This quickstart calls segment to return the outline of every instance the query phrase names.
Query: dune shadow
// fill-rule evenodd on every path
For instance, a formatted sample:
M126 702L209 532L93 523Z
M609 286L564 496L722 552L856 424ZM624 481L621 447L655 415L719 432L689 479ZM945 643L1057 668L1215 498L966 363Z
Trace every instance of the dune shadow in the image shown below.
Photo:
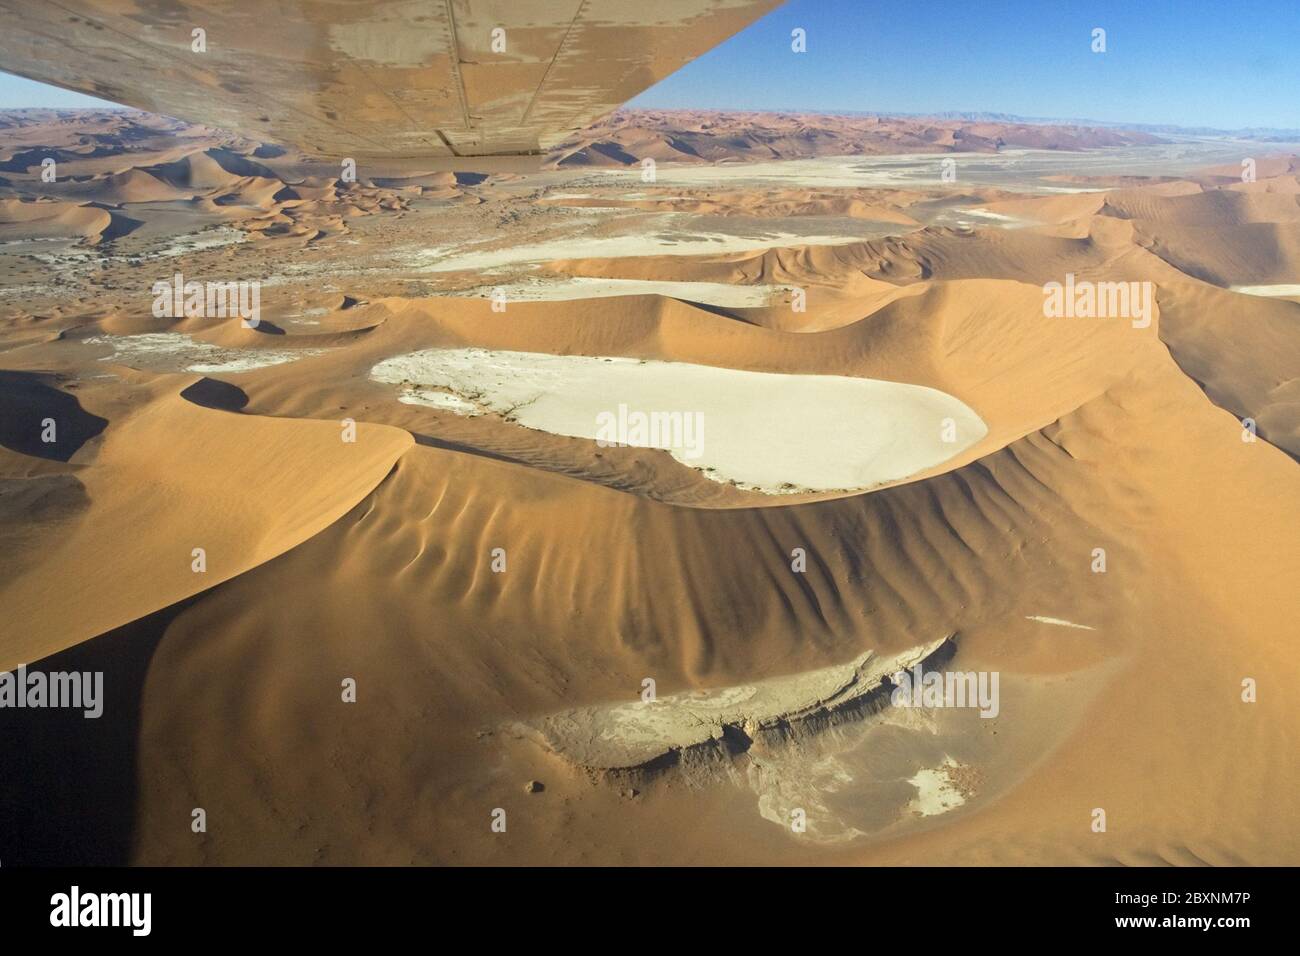
M275 172L267 167L253 161L246 156L223 147L212 147L204 152L210 158L223 170L233 175L241 177L255 177L276 180L280 179Z
M144 224L142 220L133 219L119 213L110 211L110 224L100 235L101 241L110 242L129 235L137 230Z
M676 300L682 302L700 310L734 321L750 325L759 324L729 308L678 296L672 296Z
M248 403L248 396L243 390L232 384L215 379L205 377L182 391L180 397L202 407L232 412L240 412Z
M416 444L428 447L461 453L505 463L534 467L533 464L523 459L461 443L414 432L411 432Z
M98 147L86 154L78 154L65 148L37 146L30 148L16 150L7 160L0 160L0 171L19 173L26 173L31 167L40 167L44 159L49 158L61 163L79 159L94 158L106 155L112 155L111 151Z
M195 600L198 595L26 667L28 672L102 672L102 715L88 719L82 709L0 707L0 866L111 866L128 864L133 844L135 812L138 796L137 759L143 685L153 655L171 621Z
M107 420L84 410L76 397L46 382L46 376L30 372L0 370L0 445L18 453L40 458L66 462L88 441L101 433L108 424Z

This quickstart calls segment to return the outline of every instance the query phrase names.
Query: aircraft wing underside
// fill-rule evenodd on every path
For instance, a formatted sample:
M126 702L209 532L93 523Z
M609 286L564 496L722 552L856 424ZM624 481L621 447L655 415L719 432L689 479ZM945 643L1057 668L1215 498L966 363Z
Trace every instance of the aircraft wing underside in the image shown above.
M292 145L321 156L381 160L527 156L541 154L777 6L778 0L262 0L0 0L0 69L137 108L239 132L256 139Z

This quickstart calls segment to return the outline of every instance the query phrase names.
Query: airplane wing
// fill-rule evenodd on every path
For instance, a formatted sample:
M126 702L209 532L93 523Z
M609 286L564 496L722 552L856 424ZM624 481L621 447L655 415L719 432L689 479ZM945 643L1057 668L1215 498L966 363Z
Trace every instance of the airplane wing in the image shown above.
M782 3L774 0L0 0L0 70L163 115L235 131L261 141L292 145L322 157L378 161L538 156Z

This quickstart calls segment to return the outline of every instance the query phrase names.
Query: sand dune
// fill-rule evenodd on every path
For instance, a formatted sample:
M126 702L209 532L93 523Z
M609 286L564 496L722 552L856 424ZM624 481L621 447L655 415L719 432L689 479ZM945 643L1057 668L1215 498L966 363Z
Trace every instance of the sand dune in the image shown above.
M650 157L658 162L701 163L728 160L784 160L808 157L917 152L994 152L1003 147L1074 149L1161 142L1156 136L1112 129L869 116L836 116L789 113L721 113L710 111L670 111L621 109L557 148L551 162L560 167L628 166Z
M1256 718L1250 711L1213 712L1184 693L1153 702L1150 672L1198 671L1203 685L1233 687L1262 653L1278 678L1288 602L1284 573L1252 581L1253 601L1273 608L1266 619L1219 601L1245 573L1235 572L1190 607L1179 581L1203 587L1229 566L1279 558L1287 549L1282 528L1255 535L1250 515L1295 506L1290 461L1261 445L1252 461L1226 459L1235 431L1167 364L968 470L855 499L798 508L711 512L634 506L630 497L558 478L531 476L517 465L422 447L404 458L393 481L326 535L237 581L218 599L185 611L169 626L145 695L165 708L145 726L144 768L164 781L144 797L147 818L179 809L177 773L155 758L211 722L257 734L244 714L261 713L277 727L305 727L318 688L343 673L384 692L385 714L416 705L439 730L439 748L434 791L419 814L390 814L359 843L330 817L312 815L296 835L276 824L275 813L332 799L361 812L373 774L389 783L383 801L409 806L431 783L409 763L422 723L374 748L367 771L303 778L275 770L315 746L302 731L263 745L239 772L275 782L272 807L223 790L222 809L251 822L260 849L251 858L232 837L216 834L199 854L157 832L140 850L151 862L271 858L326 862L428 859L573 860L611 838L631 811L617 789L593 789L524 745L481 736L494 713L523 716L636 696L643 676L655 675L662 691L723 685L751 674L789 674L849 659L867 631L871 647L901 649L918 630L955 620L964 636L962 667L997 666L1032 685L1049 674L1104 666L1106 693L1089 705L1088 733L1075 736L1060 714L1070 695L1055 694L1055 753L988 813L956 817L951 829L853 852L850 858L898 861L918 848L942 861L1027 859L1081 862L1168 853L1170 834L1213 858L1288 859L1296 848L1269 827L1274 803L1226 767L1238 758L1218 748ZM637 819L656 828L684 811L737 814L726 833L746 832L740 847L718 833L690 852L642 847L637 860L813 858L723 786L689 796L651 789ZM1159 433L1161 415L1203 407L1194 435L1217 457L1208 479L1225 488L1261 467L1284 483L1203 531L1183 528L1184 508L1203 493L1206 472L1193 483L1173 477L1195 460L1136 454ZM254 623L199 646L193 639L238 608L260 608L259 593L293 594L292 581L325 570L364 587L375 599L360 606L341 590L293 611L315 648L308 669L292 646L256 644ZM522 815L529 838L503 847L453 824L486 800ZM1130 744L1133 719L1157 729L1192 728L1201 743L1166 751L1154 780ZM859 541L855 548L817 550L828 565L803 582L789 572L789 548L799 541ZM209 687L205 676L251 654L259 646L262 680L255 688ZM1094 802L1082 779L1103 790L1102 801L1126 826L1102 844L1078 820ZM1050 593L1059 616L1097 628L1065 643L1030 620ZM1120 433L1133 465L1104 487L1092 475ZM586 837L556 829L561 799L579 800L591 817ZM484 748L508 761L500 784L474 782L473 768ZM209 794L228 764L213 760L189 765L190 784ZM325 712L331 735L374 740L352 715ZM1244 612L1255 638L1225 654L1219 636ZM542 778L553 796L538 806L522 804L515 781ZM674 586L697 598L663 605L644 599L630 615L624 597L662 593ZM1231 832L1203 808L1222 799L1237 807ZM1097 545L1109 549L1111 574L1088 574L1089 554ZM1152 415L1149 429L1116 429L1135 407ZM492 546L507 547L509 570L494 576L488 564ZM1286 745L1260 739L1261 759L1280 759ZM434 594L446 612L430 623L422 610ZM347 635L375 634L362 659ZM486 485L503 490L494 502L475 501ZM1278 719L1288 704L1275 698L1268 709ZM1197 456L1182 432L1179 456ZM635 513L637 537L620 537ZM1159 574L1159 587L1128 586ZM421 600L401 599L418 580ZM429 646L401 636L426 633ZM1191 571L1177 553L1197 555ZM1074 688L1094 689L1096 674ZM189 700L180 712L164 701Z
M332 522L380 482L411 441L404 432L372 426L359 429L356 444L343 444L337 422L282 422L205 408L185 398L183 390L196 381L134 376L132 390L104 385L102 401L119 408L94 448L83 448L68 461L90 503L49 542L36 562L25 561L0 589L7 610L6 639L0 643L0 668L28 663L148 614L237 575L293 547ZM312 489L303 477L328 469L329 485ZM193 570L195 547L205 551L205 570ZM84 561L87 573L68 573ZM27 427L36 431L40 424L33 418Z
M217 132L134 115L0 117L0 231L0 446L0 664L102 670L110 677L104 729L74 732L27 712L0 739L31 766L21 790L0 794L14 831L4 861L161 864L1295 864L1300 830L1277 806L1296 786L1295 530L1300 524L1297 179L1296 160L1260 158L1255 184L1230 167L1145 177L1088 164L1055 180L915 187L903 162L863 173L909 179L904 189L846 186L633 186L584 168L652 156L705 170L716 159L974 147L1131 143L1126 133L910 120L761 118L738 138L735 116L610 123L555 155L561 168L518 178L342 172ZM998 715L884 704L884 670L939 643L943 669L1000 675ZM714 480L663 443L598 445L595 415L618 407L702 413ZM151 285L180 271L197 279L262 281L262 322L153 315ZM1044 284L1074 281L1151 283L1150 319L1048 316ZM942 446L932 425L964 409L980 428ZM41 185L39 155L56 148L68 178ZM201 836L180 825L198 805L216 822ZM507 833L488 829L493 808L509 812ZM97 781L69 798L67 779Z
M60 202L24 202L4 199L0 204L0 241L21 239L32 240L70 238L81 238L93 243L98 242L110 227L113 217L108 211L91 206Z
M67 204L67 208L17 208L49 205L0 198L0 242L10 234L27 238L80 237L91 243L133 235L136 239L168 237L195 231L216 221L237 224L249 237L307 242L348 232L348 219L402 208L408 200L400 191L361 182L341 182L339 167L321 169L319 163L304 175L292 157L264 161L253 144L216 131L170 123L159 130L145 114L124 111L91 114L94 134L103 145L87 149L71 127L52 139L47 125L36 123L26 129L46 132L43 149L10 148L7 161L0 153L0 165L14 173L9 186L25 200L42 197ZM454 176L435 192L445 199L463 196ZM43 160L55 160L57 179L46 183L41 177ZM44 229L5 229L32 219L49 220ZM178 132L193 139L192 145L178 145ZM51 146L61 140L71 145Z
M1242 420L1251 419L1258 434L1300 460L1300 343L1296 342L1295 325L1300 316L1300 303L1252 299L1199 284L1185 283L1163 289L1161 335L1181 369L1202 387L1214 403Z

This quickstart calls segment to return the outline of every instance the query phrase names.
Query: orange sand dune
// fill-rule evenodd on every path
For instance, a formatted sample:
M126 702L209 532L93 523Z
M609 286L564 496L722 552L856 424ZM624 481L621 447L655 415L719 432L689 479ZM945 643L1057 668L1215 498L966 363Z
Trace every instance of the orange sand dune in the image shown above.
M625 862L914 862L918 854L938 862L1281 862L1300 852L1295 831L1277 832L1276 796L1236 772L1243 738L1284 789L1297 783L1284 735L1260 733L1294 716L1285 693L1253 707L1236 701L1242 675L1285 685L1300 674L1285 648L1296 601L1283 562L1300 505L1295 463L1266 444L1242 445L1234 422L1153 349L1141 369L1057 422L962 470L862 497L778 509L682 510L465 452L419 447L404 457L392 479L324 534L180 611L166 625L144 692L142 830L136 858L143 862L579 862L618 846ZM944 828L899 825L888 839L840 848L804 844L758 817L753 794L721 782L694 789L649 781L632 803L616 783L595 783L528 743L492 732L497 720L632 696L647 673L667 692L801 670L851 657L858 648L898 649L943 626L961 632L960 667L996 667L1026 692L1055 685L1048 756L1007 777L989 776L983 812L958 815ZM158 822L183 811L194 792L243 822L237 832L216 832L200 844L174 838ZM318 703L341 676L352 676L374 702L359 712ZM493 806L507 807L519 835L496 841L488 829L455 825ZM688 844L621 842L628 825L664 833L690 819ZM202 747L180 767L170 755L204 740L211 725L258 747ZM789 573L789 549L809 541L820 558L806 580ZM1210 487L1233 504L1208 522L1186 522ZM365 742L366 762L338 772L326 755ZM1075 632L1024 620L1043 611L1094 629ZM1113 832L1101 838L1087 826L1094 805L1111 814ZM520 794L518 780L545 779L548 797L538 802ZM488 557L495 546L508 548L509 570L493 575ZM255 661L256 680L220 680L241 662ZM1088 573L1093 548L1108 549L1109 574ZM257 793L223 785L232 776L262 781ZM474 770L486 758L499 770L487 779ZM303 580L333 582L302 595ZM579 807L584 826L563 823Z
M940 152L995 152L1000 148L1080 149L1162 141L1148 134L1094 127L978 122L919 118L759 112L751 113L681 110L623 110L616 112L556 148L550 162L562 168L630 165L647 158L662 162L698 163L737 160L759 161L829 156Z
M89 503L44 546L38 560L26 562L0 586L6 610L5 637L0 642L0 669L32 662L220 583L276 556L324 528L380 482L411 441L406 432L363 425L354 444L343 444L339 422L279 421L201 407L180 394L197 380L135 375L129 401L96 441L68 459ZM193 548L206 550L206 572L192 571ZM122 390L110 388L106 401L121 403ZM326 486L310 477L329 475ZM86 402L92 415L98 403Z
M0 664L106 672L104 731L3 714L1 740L33 769L1 796L18 815L4 861L184 864L1296 864L1300 827L1286 803L1300 785L1295 528L1300 525L1299 224L1295 160L1260 160L1255 184L1230 167L1188 176L1074 178L1096 191L1049 195L1013 189L691 191L687 202L621 196L552 200L597 179L583 165L906 151L997 150L997 140L1068 148L1137 140L1119 131L866 118L758 117L738 134L736 115L616 118L555 153L561 168L517 179L421 174L345 182L340 170L215 132L132 115L2 120L0 228L26 246L0 264ZM965 404L987 431L938 463L876 487L762 491L712 477L660 448L600 443L521 414L533 395L510 407L472 402L524 367L517 354L600 358L629 380L644 363L796 376L840 376L920 386ZM742 709L754 686L796 686L811 672L942 645L942 669L1000 675L999 715L884 706L806 717L799 700L776 716L777 733L737 719L704 749L669 745L650 763L614 771L535 732L583 713L575 732L615 745L635 732L609 716L638 708L648 679L662 698ZM794 457L789 421L811 434L829 419L871 423L884 399L802 400L773 384L747 451L776 466ZM153 316L152 283L186 278L260 281L263 324L252 330L230 316ZM1049 315L1045 284L1134 282L1152 297L1145 319ZM672 293L503 301L472 296L580 277L669 282ZM483 244L579 249L570 259L513 261L462 277L439 268ZM482 362L467 387L375 376L377 365L419 376L412 352ZM74 178L44 192L28 156L49 145ZM694 282L759 287L762 305L714 305ZM617 237L625 253L640 235L665 239L621 258L586 255L579 239ZM773 244L764 213L805 220ZM868 208L896 213L881 231L851 218ZM734 251L686 256L692 235ZM185 824L200 805L211 826L197 835ZM505 834L489 829L494 809L510 816ZM686 391L664 403L691 413Z
M829 331L794 337L674 300L651 296L576 301L559 313L551 303L518 303L502 321L484 300L439 300L436 307L390 300L375 304L392 315L346 350L240 376L252 412L310 417L329 415L333 398L322 404L311 386L329 366L331 379L350 374L358 393L367 395L371 419L493 448L517 446L520 428L395 403L395 393L367 380L369 369L383 357L435 346L475 345L509 350L632 356L771 372L813 371L922 384L956 396L976 410L991 429L982 441L944 466L944 470L994 450L1090 400L1156 344L1157 323L1138 331L1126 320L1099 320L1089 323L1044 318L1041 289L1011 281L977 280L895 290L869 313ZM761 495L719 494L715 485L663 458L664 475L646 486L653 496L700 505L738 500L753 504L771 503ZM574 475L591 462L590 451L565 451L572 441L533 435L528 440L540 446L536 452L514 451ZM1043 395L1030 414L1017 397L1027 391ZM257 336L231 323L231 335Z
M1242 419L1250 418L1256 423L1257 433L1300 460L1300 343L1295 334L1296 321L1300 319L1300 303L1266 299L1227 292L1203 284L1185 283L1161 289L1161 335L1181 369L1204 389L1208 397L1217 405Z
M108 211L90 206L64 202L23 202L15 200L0 200L0 241L19 239L45 239L79 237L95 243L111 225L113 217Z

